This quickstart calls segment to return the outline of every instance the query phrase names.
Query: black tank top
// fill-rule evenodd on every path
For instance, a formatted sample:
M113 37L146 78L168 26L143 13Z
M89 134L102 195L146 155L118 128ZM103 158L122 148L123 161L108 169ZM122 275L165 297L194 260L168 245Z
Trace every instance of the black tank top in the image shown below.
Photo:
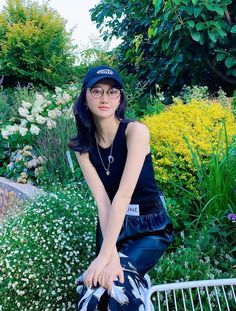
M113 143L113 149L112 154L114 158L114 162L110 164L110 173L108 176L102 164L97 148L96 143L93 144L93 146L89 152L89 157L91 162L95 168L102 182L111 201L111 203L118 189L124 168L127 156L127 148L125 132L127 126L129 122L134 122L134 120L122 119L119 124ZM154 199L159 196L160 189L155 180L153 166L152 161L151 152L146 155L144 163L134 191L131 200L130 204L137 204L146 203ZM108 156L110 155L111 147L105 148L99 147L100 153L104 164L107 169L108 166Z

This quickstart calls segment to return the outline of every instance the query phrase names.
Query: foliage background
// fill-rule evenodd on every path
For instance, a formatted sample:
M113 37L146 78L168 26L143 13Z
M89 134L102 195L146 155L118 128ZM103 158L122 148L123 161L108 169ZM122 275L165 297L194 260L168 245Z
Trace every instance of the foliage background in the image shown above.
M153 90L156 83L160 84L161 88L175 96L185 84L190 85L196 84L208 86L212 92L221 86L231 95L236 85L236 19L236 6L234 0L213 1L191 0L182 0L164 1L160 0L128 1L121 0L114 2L110 0L102 0L95 8L91 9L92 19L103 32L103 38L107 39L114 36L123 40L116 51L120 68L137 75L140 81L148 81L148 87Z

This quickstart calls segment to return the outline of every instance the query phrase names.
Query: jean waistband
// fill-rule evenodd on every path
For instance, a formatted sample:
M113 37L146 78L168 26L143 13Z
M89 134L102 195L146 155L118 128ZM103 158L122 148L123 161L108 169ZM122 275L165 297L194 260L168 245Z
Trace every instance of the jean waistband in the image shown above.
M126 212L126 215L131 216L137 216L149 214L154 213L158 213L162 210L166 208L164 197L165 196L161 195L159 196L153 200L149 201L145 203L137 204L129 204L128 208Z

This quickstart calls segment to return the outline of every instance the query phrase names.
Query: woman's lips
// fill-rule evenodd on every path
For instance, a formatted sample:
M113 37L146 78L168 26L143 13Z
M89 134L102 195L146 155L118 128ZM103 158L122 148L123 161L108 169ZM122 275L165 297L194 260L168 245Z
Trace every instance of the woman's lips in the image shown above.
M97 107L101 110L105 110L103 111L110 109L108 108L110 107L102 106Z

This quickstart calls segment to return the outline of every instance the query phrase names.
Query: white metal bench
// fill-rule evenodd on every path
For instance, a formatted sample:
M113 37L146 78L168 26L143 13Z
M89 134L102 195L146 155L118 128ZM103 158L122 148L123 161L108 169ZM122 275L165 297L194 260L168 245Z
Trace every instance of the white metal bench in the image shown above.
M232 278L230 279L225 279L207 280L183 282L166 284L151 286L146 295L146 304L145 311L160 311L164 310L171 311L204 311L208 310L213 311L236 311L236 278Z

